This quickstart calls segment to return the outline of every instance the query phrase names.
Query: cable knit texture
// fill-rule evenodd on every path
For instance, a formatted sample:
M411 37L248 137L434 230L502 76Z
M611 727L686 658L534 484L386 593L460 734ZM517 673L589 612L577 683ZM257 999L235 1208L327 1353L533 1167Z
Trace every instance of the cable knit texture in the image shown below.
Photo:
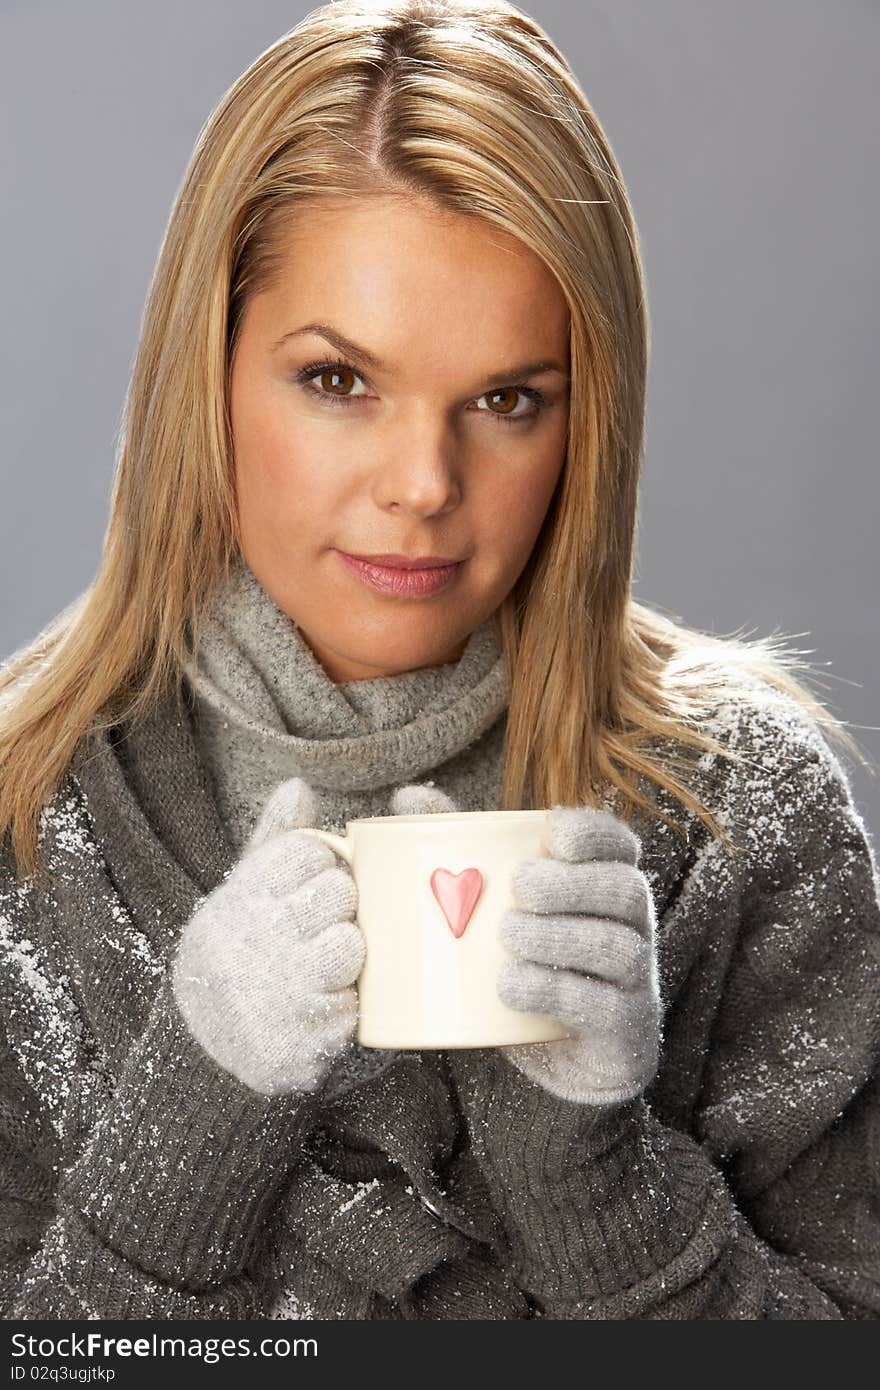
M228 666L215 645L212 672L179 710L168 698L140 726L89 731L39 827L50 879L16 881L8 837L0 845L0 1305L6 1318L649 1318L804 1319L876 1318L880 1312L880 912L875 854L841 766L809 716L758 680L716 708L710 731L744 758L736 767L711 755L693 760L692 783L740 845L733 857L675 802L657 792L657 807L684 820L686 836L642 812L631 821L655 909L662 1038L657 1075L640 1095L604 1110L557 1097L494 1048L362 1054L377 1063L335 1090L264 1095L219 1064L192 1034L173 994L170 967L186 924L231 872L271 790L293 775L314 785L328 829L355 815L389 813L396 787L428 780L468 811L499 804L507 683L492 624L476 633L458 664L383 680L333 686L270 601L241 573L215 611L240 653ZM257 602L242 631L235 582Z

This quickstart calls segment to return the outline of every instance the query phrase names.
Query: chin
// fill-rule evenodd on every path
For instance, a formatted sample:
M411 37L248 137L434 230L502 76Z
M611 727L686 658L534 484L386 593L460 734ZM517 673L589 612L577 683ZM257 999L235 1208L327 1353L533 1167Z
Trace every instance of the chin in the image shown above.
M452 637L448 640L426 644L424 640L407 642L402 639L399 630L386 636L381 632L376 632L374 640L365 643L361 632L361 640L350 645L336 647L337 655L345 662L373 669L384 674L400 674L417 669L455 662L461 657L469 636Z

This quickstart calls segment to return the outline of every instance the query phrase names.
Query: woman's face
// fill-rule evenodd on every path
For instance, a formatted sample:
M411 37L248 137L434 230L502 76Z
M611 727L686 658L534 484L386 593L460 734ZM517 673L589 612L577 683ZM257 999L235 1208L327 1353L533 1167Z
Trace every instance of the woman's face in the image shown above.
M294 622L332 681L379 677L458 660L472 631L497 609L528 561L565 458L568 407L569 325L567 306L556 281L533 253L489 223L384 195L353 202L324 200L294 212L283 246L283 269L274 287L248 301L232 368L230 397L242 555L266 591ZM454 561L453 570L416 573L364 567L343 557L389 555Z

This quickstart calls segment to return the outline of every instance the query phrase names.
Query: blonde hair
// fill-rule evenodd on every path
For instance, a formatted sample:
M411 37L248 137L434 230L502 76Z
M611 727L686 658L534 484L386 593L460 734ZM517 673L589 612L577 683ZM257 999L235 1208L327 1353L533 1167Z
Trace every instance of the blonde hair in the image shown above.
M228 395L229 373L245 306L278 273L282 225L306 199L392 193L486 220L521 239L554 273L571 308L571 386L568 458L527 568L501 607L501 629L512 677L501 807L594 803L605 787L617 788L627 818L637 804L681 828L636 789L638 777L667 790L729 844L714 816L674 774L674 744L733 757L702 728L713 704L736 695L742 673L760 676L795 698L860 758L853 739L793 673L806 664L766 639L750 642L701 634L632 599L631 588L648 356L648 323L637 230L621 174L606 137L566 61L537 23L503 0L395 0L374 4L339 0L315 10L257 58L224 96L201 133L170 217L151 285L124 413L108 528L99 571L87 591L3 668L0 684L0 834L10 828L16 863L29 873L38 865L39 813L60 784L83 732L142 718L171 690L180 702L186 651L196 645L205 599L239 550Z

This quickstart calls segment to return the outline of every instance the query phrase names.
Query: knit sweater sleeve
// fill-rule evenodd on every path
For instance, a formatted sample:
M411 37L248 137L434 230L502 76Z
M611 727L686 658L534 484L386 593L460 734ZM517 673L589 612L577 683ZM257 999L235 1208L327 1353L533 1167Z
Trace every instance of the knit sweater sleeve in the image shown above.
M259 1289L247 1267L273 1196L301 1150L300 1139L313 1122L313 1102L299 1097L263 1097L214 1064L187 1030L165 974L149 1011L146 1027L130 1048L113 1089L88 1085L90 1047L85 1023L60 977L52 978L32 933L14 932L14 921L0 913L0 1317L35 1319L126 1318L245 1318L259 1315ZM68 1137L94 1111L85 1146L68 1155Z
M880 912L875 855L840 765L820 737L783 772L745 807L754 844L750 872L726 905L738 913L722 996L713 1018L699 1098L686 1129L661 1123L645 1096L608 1110L559 1101L531 1083L495 1050L451 1054L472 1137L507 1231L518 1282L544 1315L553 1318L868 1319L880 1316ZM698 872L685 884L660 932L693 932L697 912L711 911Z

